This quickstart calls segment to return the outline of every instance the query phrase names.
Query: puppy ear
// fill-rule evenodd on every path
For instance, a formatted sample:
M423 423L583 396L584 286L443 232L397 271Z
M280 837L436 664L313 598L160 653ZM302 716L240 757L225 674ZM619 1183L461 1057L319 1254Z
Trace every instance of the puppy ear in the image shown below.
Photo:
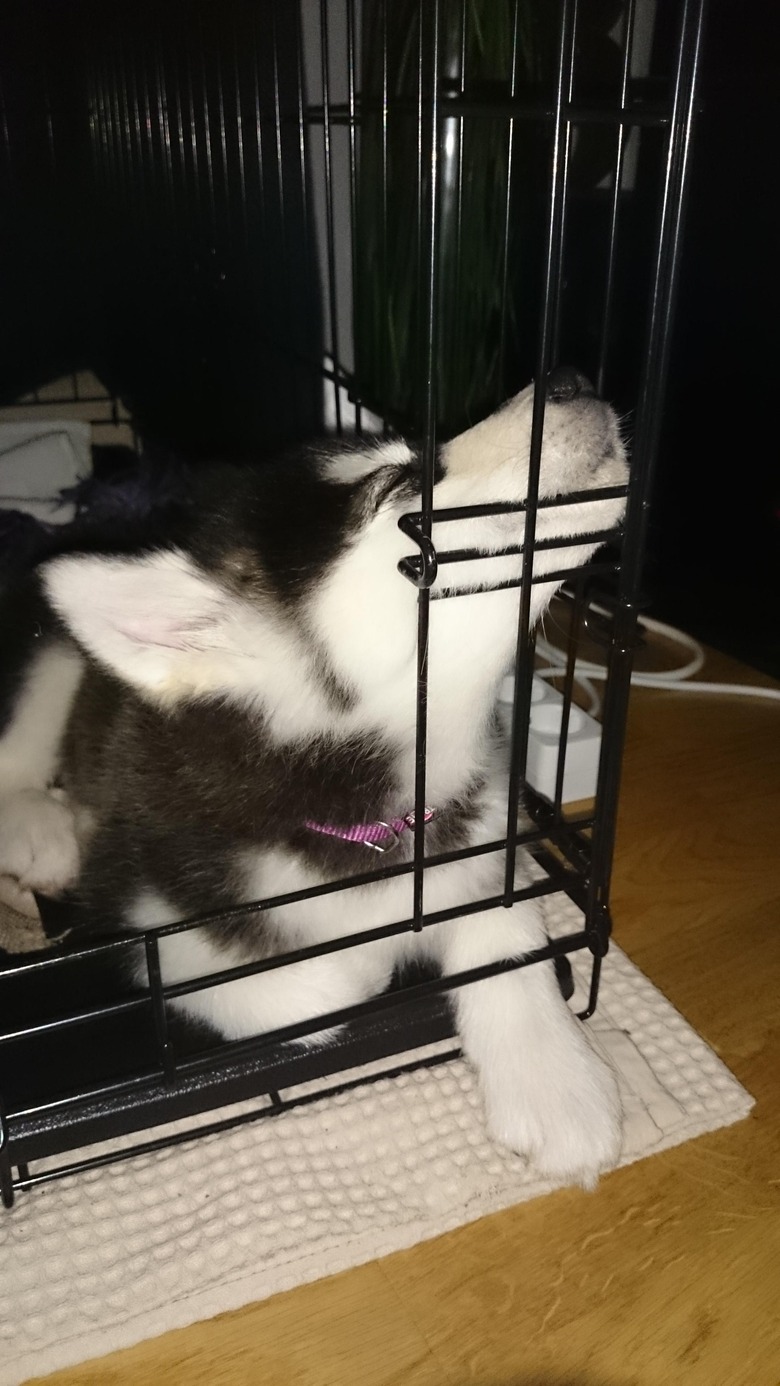
M229 624L231 602L227 593L200 571L184 553L173 549L136 557L73 555L56 558L41 568L42 583L52 604L76 638L98 660L127 681L142 689L163 694L168 686L186 684L194 662L205 653L221 647Z

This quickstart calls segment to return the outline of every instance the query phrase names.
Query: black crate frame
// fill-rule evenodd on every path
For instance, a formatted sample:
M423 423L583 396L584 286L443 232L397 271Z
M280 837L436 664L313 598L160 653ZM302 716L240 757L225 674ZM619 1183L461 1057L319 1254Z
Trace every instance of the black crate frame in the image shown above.
M529 108L513 99L499 103L512 131L515 120L543 120L550 129L550 171L541 319L538 332L528 500L522 505L481 505L439 512L433 506L436 406L438 204L437 163L444 114L464 113L466 98L443 94L438 67L440 0L420 4L418 188L426 270L424 467L421 507L400 522L415 551L400 565L403 577L418 588L417 739L413 860L241 907L258 911L408 872L414 878L413 914L406 920L188 982L163 984L159 956L159 939L238 911L219 911L138 934L124 935L12 964L5 977L61 967L63 960L131 949L144 951L149 986L142 994L0 1035L0 1048L32 1034L53 1033L123 1011L144 1010L154 1028L157 1062L150 1070L31 1106L0 1109L0 1193L7 1208L20 1190L285 1110L369 1080L336 1081L342 1071L453 1035L445 997L449 990L493 975L586 949L593 959L586 1017L596 1008L601 966L610 938L609 889L633 647L636 637L649 488L658 444L676 290L702 35L703 0L683 0L673 75L667 90L649 103L632 102L629 75L635 0L626 3L621 102L608 108L572 105L578 0L562 0L554 104ZM556 573L572 606L574 629L589 619L586 580L612 578L613 592L600 633L608 664L603 716L604 729L594 812L565 817L562 802L566 738L573 698L576 650L571 642L563 688L563 718L554 801L548 802L530 790L524 779L529 726L534 639L529 623L537 511L546 504L538 496L546 375L556 360L572 128L592 120L615 126L615 157L598 379L603 381L615 287L615 248L620 226L620 193L626 134L632 125L654 125L662 130L665 146L625 523L621 532L607 529L596 536L614 547L581 570ZM424 837L426 772L428 628L438 566L481 555L463 549L437 552L433 539L436 522L511 511L525 513L524 544L505 551L522 554L512 730L511 771L505 836L498 842L427 858ZM583 912L583 928L522 958L418 983L327 1015L182 1059L176 1055L168 1029L168 1003L179 995L409 930L446 926L449 917L558 893L566 894ZM323 102L299 112L302 148L307 124L323 127L326 175L326 233L331 295L335 294L333 196L329 130L334 122L348 124L353 215L359 102L355 89L355 14L353 0L346 0L350 71L348 104L337 108L328 100L327 53L323 45ZM425 875L432 865L489 852L505 854L504 890L500 896L437 912L425 911ZM61 1161L67 1151L259 1096L265 1098L255 1111L205 1122L195 1130L136 1141L127 1148ZM358 383L340 365L336 308L331 300L331 374L337 429L341 431L341 390L350 390L361 423ZM349 1021L340 1041L322 1050L296 1051L289 1041ZM517 849L531 849L544 874L529 887L514 887ZM295 1096L295 1085L326 1076L334 1080L319 1093ZM450 1059L457 1048L428 1059L396 1064L391 1073ZM626 494L624 487L567 497L567 502ZM533 825L517 832L521 797ZM427 195L422 196L423 158L427 159ZM48 1168L32 1171L30 1163L44 1159ZM326 3L320 0L321 23L325 25ZM544 546L566 547L565 539Z

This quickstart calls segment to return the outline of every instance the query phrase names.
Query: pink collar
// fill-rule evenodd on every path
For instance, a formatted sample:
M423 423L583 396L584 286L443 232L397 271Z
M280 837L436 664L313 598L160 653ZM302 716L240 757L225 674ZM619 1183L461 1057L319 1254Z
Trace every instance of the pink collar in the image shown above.
M414 812L410 812L402 817L352 825L347 827L328 823L320 823L307 819L304 824L308 830L345 841L359 843L381 853L391 852L398 845L401 833L405 830L414 828L415 818ZM436 810L426 808L424 818L426 824L436 817Z

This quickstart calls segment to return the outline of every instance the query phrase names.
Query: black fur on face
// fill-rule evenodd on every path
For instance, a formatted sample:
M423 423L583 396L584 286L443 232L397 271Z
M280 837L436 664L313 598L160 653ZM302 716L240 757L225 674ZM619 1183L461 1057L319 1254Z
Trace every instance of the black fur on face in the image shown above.
M326 475L329 459L370 454L372 444L348 445L342 443L307 448L259 468L218 467L203 477L192 513L195 517L186 536L186 547L199 565L239 595L250 598L269 594L288 608L294 608L305 598L369 519L390 497L414 501L420 494L421 456L412 450L409 463L385 464L356 481L337 481ZM439 458L434 471L437 481L444 472Z

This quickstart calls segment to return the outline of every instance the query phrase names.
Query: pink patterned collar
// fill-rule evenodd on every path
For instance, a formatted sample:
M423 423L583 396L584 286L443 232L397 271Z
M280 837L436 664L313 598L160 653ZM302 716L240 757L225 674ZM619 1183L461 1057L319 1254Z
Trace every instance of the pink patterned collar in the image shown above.
M303 825L309 830L327 836L339 838L344 841L358 843L380 853L392 852L399 843L402 831L414 829L415 819L414 811L403 816L386 821L382 820L345 826L328 823L320 823L307 819ZM424 818L426 824L436 817L436 809L426 808Z

